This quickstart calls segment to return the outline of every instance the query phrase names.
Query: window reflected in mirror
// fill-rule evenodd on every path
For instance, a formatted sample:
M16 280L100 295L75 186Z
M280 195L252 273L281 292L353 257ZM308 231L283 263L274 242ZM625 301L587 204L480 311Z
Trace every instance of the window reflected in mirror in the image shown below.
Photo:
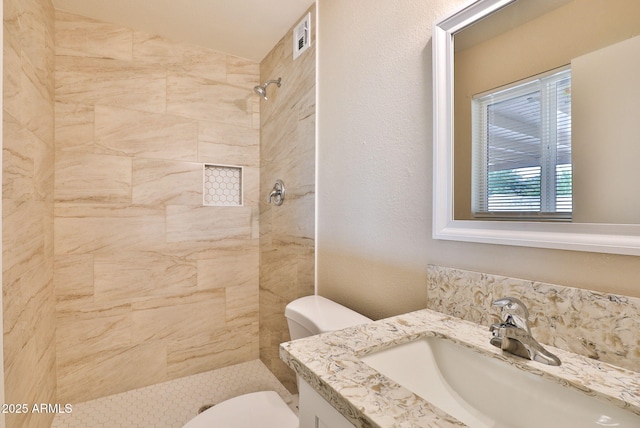
M640 11L640 2L632 0L518 0L453 35L453 220L491 220L566 221L585 223L640 224L640 194L636 189L640 176L640 169L635 165L640 157L640 121L636 119L640 110Z
M489 218L530 219L545 219L550 220L571 219L572 199L571 128L571 70L567 67L477 95L472 98L472 205L474 217Z

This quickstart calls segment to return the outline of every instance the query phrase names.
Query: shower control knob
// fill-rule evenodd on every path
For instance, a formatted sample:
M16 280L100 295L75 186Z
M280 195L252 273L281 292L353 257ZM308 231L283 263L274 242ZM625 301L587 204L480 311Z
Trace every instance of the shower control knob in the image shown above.
M279 179L277 179L274 185L272 190L269 194L267 199L267 203L273 203L278 206L282 205L284 201L285 195L285 189L283 181Z

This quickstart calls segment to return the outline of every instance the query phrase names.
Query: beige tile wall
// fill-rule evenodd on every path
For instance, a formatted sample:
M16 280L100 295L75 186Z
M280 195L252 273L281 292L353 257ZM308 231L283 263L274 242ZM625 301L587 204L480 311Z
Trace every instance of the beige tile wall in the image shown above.
M312 16L312 46L294 61L292 54L292 31L286 34L261 63L260 68L261 82L282 77L282 85L279 89L274 85L268 86L269 101L261 100L260 242L260 358L290 391L295 391L296 387L294 374L278 357L279 344L290 339L284 312L286 304L298 297L314 294L315 154L315 4L310 9ZM266 204L266 197L271 190L276 179L281 179L285 182L286 198L282 206Z
M259 101L252 89L259 80L259 64L191 45L175 43L118 26L56 12L55 114L55 278L57 333L57 381L60 401L78 402L248 360L258 358L258 246L259 151ZM202 207L202 162L244 166L244 207Z
M26 403L30 409L27 414L6 413L6 426L10 428L21 427L37 428L49 427L54 415L30 413L33 403L56 403L55 330L55 311L53 281L53 236L54 82L54 11L50 0L26 1L4 0L3 115L3 211L3 269L2 276L4 339L5 403Z

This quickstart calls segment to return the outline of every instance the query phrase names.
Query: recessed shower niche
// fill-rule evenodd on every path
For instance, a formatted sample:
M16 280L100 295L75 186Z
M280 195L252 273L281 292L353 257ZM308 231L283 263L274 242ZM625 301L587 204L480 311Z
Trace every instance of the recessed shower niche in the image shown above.
M203 205L208 206L243 206L243 168L238 166L204 164L203 173Z

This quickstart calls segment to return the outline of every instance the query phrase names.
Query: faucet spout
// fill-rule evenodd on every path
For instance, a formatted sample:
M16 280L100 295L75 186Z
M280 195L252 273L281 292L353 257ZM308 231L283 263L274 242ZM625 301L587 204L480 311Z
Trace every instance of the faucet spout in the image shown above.
M493 305L501 308L501 317L504 322L497 324L493 324L490 328L492 335L489 343L503 350L512 354L548 365L558 366L562 363L559 358L547 350L532 337L528 319L528 311L524 303L517 299L509 297L507 297L494 301Z
M494 324L489 328L492 333L491 344L505 351L521 357L549 365L557 366L561 365L560 359L555 355L547 350L528 333L522 329L506 323Z

